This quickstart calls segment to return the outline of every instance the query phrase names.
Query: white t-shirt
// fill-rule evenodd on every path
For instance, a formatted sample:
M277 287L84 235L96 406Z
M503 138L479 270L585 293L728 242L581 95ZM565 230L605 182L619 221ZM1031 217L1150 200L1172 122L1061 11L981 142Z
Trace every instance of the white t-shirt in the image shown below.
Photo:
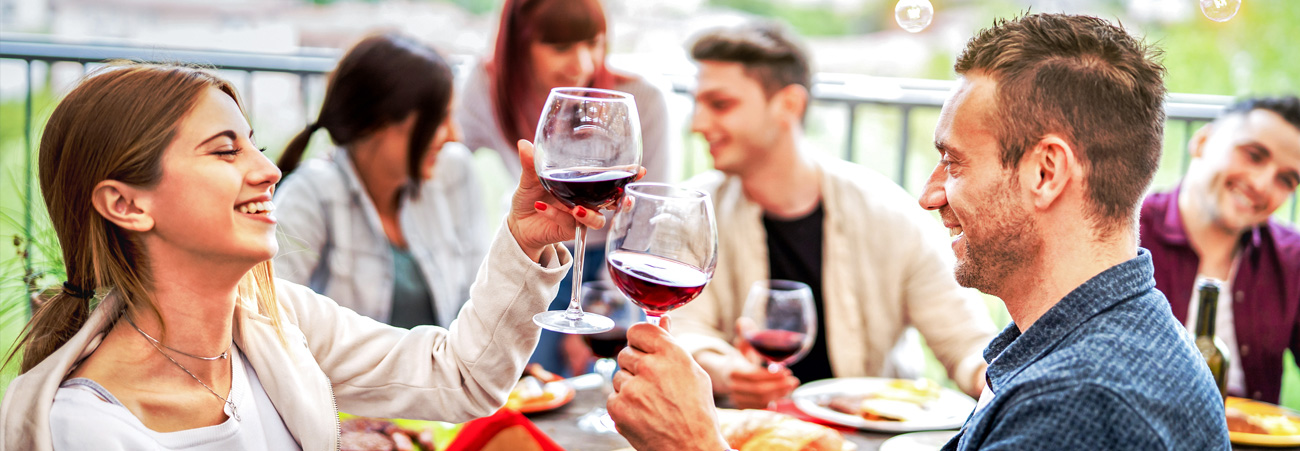
M1230 282L1220 280L1221 286L1217 301L1215 325L1215 335L1221 339L1225 345L1227 353L1224 357L1228 360L1227 383L1227 390L1230 395L1239 396L1245 394L1244 375L1240 363L1237 340L1235 335L1232 288ZM1193 289L1186 322L1188 331L1194 334L1199 313L1199 291ZM1201 282L1212 278L1198 274L1193 285L1198 287Z
M173 432L157 432L148 428L108 391L91 379L77 378L65 381L58 390L50 414L50 424L55 450L90 450L105 451L128 450L177 450L200 451L255 450L301 450L272 404L255 372L236 347L231 349L232 385L228 396L238 412L240 420L235 419L227 406L225 411L229 418L221 424Z

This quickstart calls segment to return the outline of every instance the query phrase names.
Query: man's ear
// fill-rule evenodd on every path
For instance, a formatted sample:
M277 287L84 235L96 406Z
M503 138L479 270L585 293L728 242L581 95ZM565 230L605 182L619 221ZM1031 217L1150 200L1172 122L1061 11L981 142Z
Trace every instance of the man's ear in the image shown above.
M804 86L796 84L792 84L786 86L777 92L773 100L777 102L777 106L789 117L793 119L794 123L801 123L806 109L809 102L810 93Z
M1083 169L1076 155L1076 151L1070 143L1057 134L1048 134L1033 147L1027 151L1021 161L1021 184L1028 188L1035 208L1046 209L1059 199L1071 183L1083 182Z
M96 185L92 193L92 203L97 212L111 222L126 230L136 232L146 232L152 230L154 226L154 219L142 206L147 204L142 197L144 192L127 184L114 180L105 180Z
M1214 126L1213 122L1206 124L1196 131L1188 141L1188 151L1191 158L1200 158L1203 156L1204 146L1213 130Z

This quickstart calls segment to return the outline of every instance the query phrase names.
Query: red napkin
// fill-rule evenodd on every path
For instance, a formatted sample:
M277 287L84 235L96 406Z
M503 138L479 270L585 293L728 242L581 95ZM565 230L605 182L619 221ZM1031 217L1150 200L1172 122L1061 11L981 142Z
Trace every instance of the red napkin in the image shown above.
M506 409L502 409L493 415L468 422L449 445L446 451L521 451L528 450L545 451L565 451L547 436L529 420L517 411Z
M808 415L797 407L792 399L786 398L777 401L769 410L789 415L803 421L826 426L841 432L850 432L855 431L855 428L846 426Z

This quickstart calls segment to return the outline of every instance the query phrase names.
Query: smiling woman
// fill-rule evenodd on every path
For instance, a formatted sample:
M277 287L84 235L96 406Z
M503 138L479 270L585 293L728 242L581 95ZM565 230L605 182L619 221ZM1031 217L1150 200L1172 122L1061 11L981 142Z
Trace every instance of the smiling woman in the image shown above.
M566 210L540 188L531 168L532 146L522 143L518 152L528 165L515 196L514 205L483 264L477 287L460 313L466 324L454 331L433 327L410 331L373 322L300 285L273 280L269 259L277 252L275 208L270 198L281 172L256 148L235 91L227 82L199 69L167 65L115 64L90 75L54 109L39 147L41 188L64 253L69 281L33 318L21 342L23 374L12 382L0 407L1 449L338 449L337 409L368 415L460 421L492 413L504 403L538 337L530 317L544 308L568 266L569 253L553 243L572 238L577 210ZM604 218L587 214L583 224L599 228Z

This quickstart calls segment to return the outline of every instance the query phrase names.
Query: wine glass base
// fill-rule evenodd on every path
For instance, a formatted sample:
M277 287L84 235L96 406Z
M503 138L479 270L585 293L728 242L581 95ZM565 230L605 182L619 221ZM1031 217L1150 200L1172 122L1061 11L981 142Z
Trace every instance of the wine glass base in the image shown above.
M533 322L543 328L557 332L573 334L595 334L611 330L616 326L612 319L596 314L584 312L577 321L567 319L565 310L554 310L536 314L533 318Z
M613 421L605 409L598 407L583 415L578 420L578 426L580 430L591 433L604 434L616 434L617 432Z

